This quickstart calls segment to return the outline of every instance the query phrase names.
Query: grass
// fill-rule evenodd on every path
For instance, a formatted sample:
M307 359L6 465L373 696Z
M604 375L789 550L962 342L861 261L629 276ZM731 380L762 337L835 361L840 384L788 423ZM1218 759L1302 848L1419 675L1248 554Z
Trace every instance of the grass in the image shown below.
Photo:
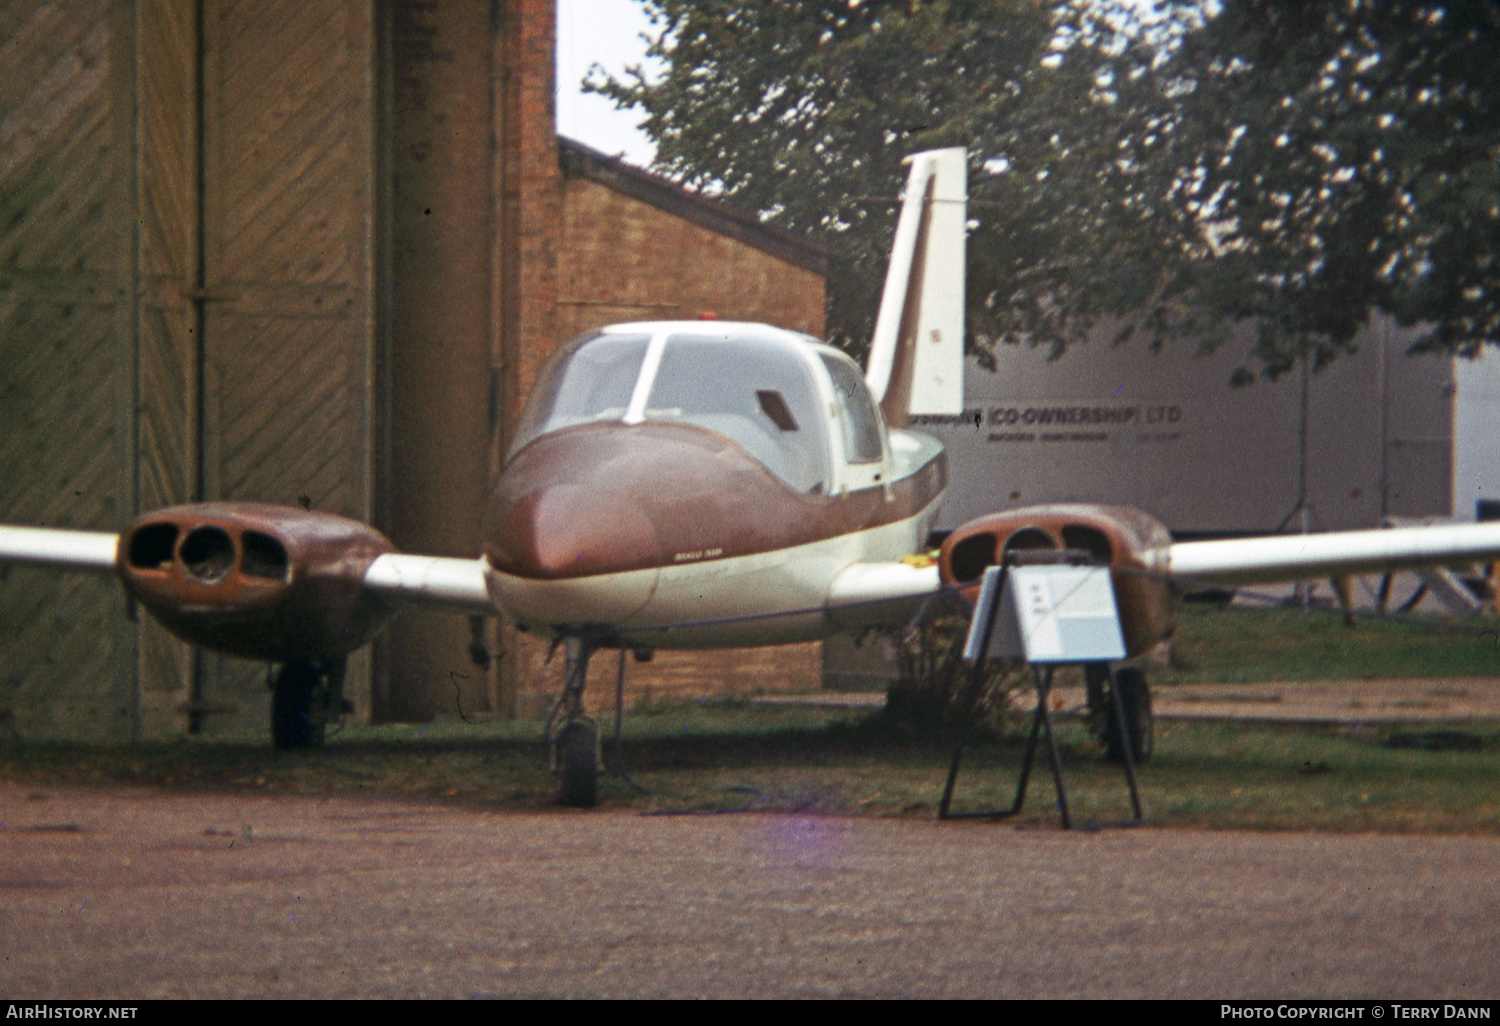
M1158 723L1156 757L1139 777L1147 822L1157 826L1389 832L1500 833L1500 724L1472 724L1457 733L1473 746L1460 751L1393 748L1384 744L1398 727L1343 729L1215 723ZM876 715L710 701L706 703L655 703L650 711L626 717L625 752L631 774L657 795L637 794L615 773L601 784L601 807L659 812L768 811L933 818L951 754L947 743L916 737ZM0 778L32 786L125 783L214 792L376 795L518 810L551 810L553 786L535 721L345 728L316 752L273 752L262 738L187 740L129 745L7 744L0 752ZM1125 819L1130 807L1121 768L1103 760L1099 745L1076 723L1058 726L1074 822ZM954 811L1008 806L1014 794L1023 740L1014 732L970 745L955 797ZM1056 795L1044 757L1035 768L1022 823L1057 824ZM614 760L606 729L606 762Z
M1154 759L1139 776L1147 822L1160 827L1500 834L1500 723L1471 723L1440 730L1398 725L1346 728L1159 721ZM630 773L656 794L639 794L612 772L601 781L601 807L656 812L705 812L743 809L933 818L952 752L949 739L920 737L876 714L709 699L704 702L656 701L640 705L625 721L625 753ZM190 791L371 795L520 810L551 810L554 791L538 721L489 721L346 727L334 733L320 752L274 752L263 734L116 745L0 741L0 778L38 788L51 784L138 784ZM1500 677L1500 635L1482 633L1494 620L1442 625L1363 621L1351 631L1336 614L1288 609L1220 609L1184 606L1170 671L1155 675L1158 683L1336 680L1387 677ZM1124 819L1130 809L1121 768L1104 761L1099 746L1078 723L1061 722L1059 732L1074 822ZM1014 794L1022 747L1018 724L969 748L959 782L954 811L1008 807ZM1022 823L1058 823L1051 773L1043 757L1035 769ZM1430 747L1390 747L1391 737L1412 733ZM606 763L613 765L612 720L603 721Z
M1184 603L1180 610L1178 629L1172 644L1172 668L1157 679L1168 684L1320 681L1418 677L1500 677L1500 623L1491 617L1470 620L1360 619L1354 628L1346 627L1339 613L1315 609L1308 613L1298 608L1222 609Z

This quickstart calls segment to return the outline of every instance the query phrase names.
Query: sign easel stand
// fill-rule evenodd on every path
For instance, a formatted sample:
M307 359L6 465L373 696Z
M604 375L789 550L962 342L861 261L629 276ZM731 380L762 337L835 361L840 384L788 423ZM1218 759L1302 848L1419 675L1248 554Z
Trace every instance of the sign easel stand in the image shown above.
M1062 766L1049 706L1054 671L1060 665L1082 665L1124 659L1125 648L1108 567L1087 566L1088 553L1069 551L1028 551L1009 554L1005 565L987 568L966 645L965 658L973 663L967 683L967 705L972 709L992 646L999 658L1024 658L1031 668L1036 690L1036 704L1014 801L1008 809L952 813L951 803L969 731L966 723L956 743L938 812L938 819L998 819L1016 815L1022 808L1040 737L1045 734L1063 829L1072 827ZM1134 746L1119 688L1112 683L1110 690L1135 824L1143 819L1137 785Z

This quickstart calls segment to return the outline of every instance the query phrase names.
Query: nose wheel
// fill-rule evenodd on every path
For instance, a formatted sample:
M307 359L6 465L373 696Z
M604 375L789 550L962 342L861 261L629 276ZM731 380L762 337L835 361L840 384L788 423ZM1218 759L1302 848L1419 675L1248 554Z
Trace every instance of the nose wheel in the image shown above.
M597 802L599 771L599 748L597 727L591 719L579 718L564 725L553 747L554 772L557 779L557 800L560 805L579 807L593 807Z
M566 678L564 692L548 721L547 732L552 770L557 781L557 802L563 806L592 807L597 804L598 783L601 766L598 728L596 722L585 714L583 700L589 660L596 646L591 640L571 637L566 643Z

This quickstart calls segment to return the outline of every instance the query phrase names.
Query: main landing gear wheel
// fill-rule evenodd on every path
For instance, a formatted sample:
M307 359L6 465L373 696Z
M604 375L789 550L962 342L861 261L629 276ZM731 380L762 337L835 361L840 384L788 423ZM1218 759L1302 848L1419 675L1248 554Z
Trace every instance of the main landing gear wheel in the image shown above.
M1113 695L1104 702L1105 721L1104 736L1110 762L1124 762L1126 757L1123 739L1128 736L1135 764L1149 762L1154 742L1153 716L1148 682L1143 672L1133 667L1125 667L1114 671L1112 684L1124 709L1125 728L1122 732Z
M558 783L557 800L560 805L579 807L594 807L597 803L599 769L598 764L598 732L593 722L577 718L563 727L555 743L555 771Z
M284 750L322 747L324 739L324 717L315 714L315 702L320 686L320 674L317 668L308 663L294 662L285 665L276 676L273 686L271 725L274 748Z

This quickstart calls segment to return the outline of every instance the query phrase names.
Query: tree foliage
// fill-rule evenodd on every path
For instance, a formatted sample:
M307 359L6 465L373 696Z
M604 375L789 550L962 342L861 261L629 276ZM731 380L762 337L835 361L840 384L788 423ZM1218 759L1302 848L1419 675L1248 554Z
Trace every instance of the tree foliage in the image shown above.
M598 86L623 104L637 104L647 115L643 126L658 144L657 167L690 186L719 190L725 198L778 224L827 242L847 259L830 282L830 334L843 340L863 340L871 333L905 155L924 149L971 143L976 131L1008 121L1009 107L1022 92L1022 79L1041 57L1052 29L1045 8L1029 0L909 4L904 0L785 0L745 3L728 0L647 0L664 33L650 52L664 60L668 71L659 83L610 81Z
M1320 364L1349 346L1370 309L1386 310L1404 324L1424 326L1424 347L1473 353L1482 342L1500 340L1500 64L1500 6L1487 2L1440 3L1361 0L1306 5L1276 0L1238 0L1189 38L1160 75L1190 89L1180 104L1174 131L1191 146L1173 171L1170 196L1214 239L1214 259L1204 262L1215 284L1192 298L1224 315L1255 316L1261 327L1258 355L1271 373L1288 368L1302 350L1311 350Z
M668 69L661 79L596 80L593 87L644 111L662 171L830 244L849 258L831 282L830 333L857 349L870 334L905 155L936 146L965 145L971 158L970 331L979 348L1012 342L1063 348L1106 319L1121 340L1139 333L1155 344L1181 336L1211 347L1237 319L1255 318L1261 371L1278 375L1307 352L1320 364L1348 348L1371 309L1426 327L1430 346L1464 351L1500 336L1495 247L1500 241L1500 65L1489 57L1500 43L1500 6L1476 2L1229 0L1222 5L1171 0L1152 7L1116 0L645 0L663 32L652 49Z

